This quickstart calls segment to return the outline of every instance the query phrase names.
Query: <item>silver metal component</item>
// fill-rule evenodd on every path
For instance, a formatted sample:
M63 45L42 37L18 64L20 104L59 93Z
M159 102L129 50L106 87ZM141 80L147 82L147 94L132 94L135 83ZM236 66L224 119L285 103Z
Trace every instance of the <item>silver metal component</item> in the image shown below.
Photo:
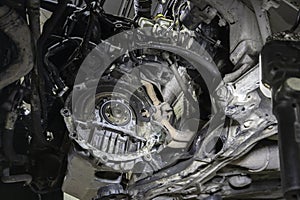
M158 1L162 4L164 4L168 1L166 0L160 0Z
M300 93L300 78L289 78L286 82L286 83L291 89L295 91L299 91Z
M226 115L234 121L238 122L238 125L230 124L227 130L223 125L217 127L208 134L204 136L200 148L197 153L195 162L179 173L164 179L159 180L154 183L162 186L146 192L147 199L151 199L152 195L158 194L162 194L166 191L176 192L183 191L192 186L205 184L210 178L212 174L216 173L220 169L240 158L252 149L255 144L262 139L267 138L277 133L276 119L272 112L270 100L258 95L259 83L259 70L257 66L241 77L236 81L219 88L216 92L219 97L219 105L225 109ZM269 169L278 169L278 155L276 158L277 147L259 150L261 157L256 156L259 153L254 150L255 153L245 157L245 159L261 159L256 165L248 166L250 171ZM246 185L252 180L246 179L241 182L235 181L236 185ZM213 150L217 141L222 141L222 145L218 151ZM200 192L211 192L208 188L202 187Z
M263 0L262 5L262 9L265 11L267 11L271 8L278 8L280 5L280 1L282 0Z
M250 152L244 156L232 162L231 164L239 166L246 168L251 172L260 172L264 170L275 170L280 171L279 152L277 144L272 146L267 146L255 148Z
M268 37L272 34L269 19L266 10L267 10L266 7L265 2L266 1L262 2L259 0L251 0L252 5L255 11L256 16L259 27L259 28L263 42L263 44L265 44ZM268 1L271 2L273 1Z
M129 186L129 191L133 199L152 199L158 196L175 192L181 194L194 188L201 193L216 192L221 188L217 185L205 186L218 171L229 164L247 168L251 173L269 169L278 169L276 157L276 147L271 147L267 149L254 149L252 154L251 149L260 141L276 134L277 133L276 120L272 113L270 100L262 96L259 90L260 83L258 66L253 67L264 42L270 31L263 5L253 0L253 6L255 13L246 4L237 0L221 1L215 0L207 1L208 7L219 11L222 18L228 22L230 30L230 58L237 70L233 73L225 76L226 85L220 84L219 88L214 92L218 98L212 100L215 107L220 107L229 123L210 127L207 133L201 134L195 147L195 154L188 165L177 173L159 173L164 160L156 153L164 151L166 147L173 149L185 149L194 137L195 133L188 130L178 131L170 122L172 107L172 92L180 93L180 84L176 80L176 76L169 79L169 87L174 83L178 90L162 92L162 98L158 97L157 92L162 90L158 83L142 73L138 75L143 79L138 83L134 82L130 84L142 84L146 95L152 105L151 109L142 111L142 116L151 118L151 123L144 123L137 130L134 126L138 124L133 107L126 98L111 99L102 97L97 100L98 106L97 111L93 112L91 118L87 121L72 118L72 115L64 114L65 120L73 138L83 150L81 152L75 151L70 153L69 173L64 184L65 192L71 191L77 197L95 197L96 189L106 182L102 180L96 183L90 179L96 176L91 172L110 170L124 173L132 183L137 180L146 181L153 178L144 172L156 171L158 174L154 175L154 179L150 184ZM170 45L184 44L183 52L191 48L194 40L188 38L193 37L193 32L184 28L177 31L172 30L176 25L170 20L163 18L152 20L140 17L138 23L142 28L143 36L151 36L160 40L167 38ZM85 191L74 192L76 185L80 184L78 171L83 167L88 167L88 177L84 178L84 187L89 188L87 196L82 195ZM251 179L239 173L231 177L229 183L236 187L243 187L251 184ZM198 63L190 58L192 65L207 67L213 61L204 50ZM86 84L76 89L81 94L87 89ZM157 129L163 130L163 141L157 142L160 133ZM78 157L82 154L85 159L89 158L90 165L84 164L84 159ZM164 50L182 56L170 47ZM260 159L255 165L250 165L249 161L255 159ZM152 45L153 49L160 49L162 44ZM139 180L134 173L141 173L143 177ZM160 126L155 127L151 126L154 122ZM160 100L166 97L166 102ZM181 99L187 96L183 94ZM183 86L186 91L188 87ZM101 92L96 94L102 96ZM112 47L107 43L108 48ZM118 183L118 179L113 182ZM182 76L179 72L178 76Z
M259 28L255 14L247 6L247 5L238 0L228 0L224 1L214 0L206 0L207 3L218 10L229 24L230 30L230 59L235 66L239 67L245 64L253 65L255 60L253 58L257 57L262 47L262 40Z
M212 23L211 22L217 15L217 11L216 9L209 6L208 7L207 6L203 12L203 17L204 15L203 20L206 24Z
M132 117L132 112L129 107L122 102L121 101L109 100L111 101L107 101L101 106L100 111L102 118L104 118L108 123L119 126L123 126L128 124L131 121Z
M228 179L229 183L233 186L237 188L246 187L244 186L250 185L252 181L251 178L247 177L249 176L236 175L238 176L233 176Z
M50 142L51 141L54 139L53 133L49 131L47 131L46 134L46 140Z
M228 89L231 93L231 100L228 101L227 104L225 111L225 114L233 119L238 121L241 124L243 124L245 120L249 119L250 115L251 115L255 112L254 111L258 109L261 101L261 99L256 90L259 88L259 71L258 67L254 67L250 72L246 74L234 83L228 84ZM248 83L251 82L251 84Z
M61 97L70 89L66 86L67 87L62 88L64 89L58 93L58 96Z
M193 17L198 21L195 21L195 23L197 23L203 22L207 24L210 24L213 19L217 16L217 12L218 12L216 8L209 6L211 5L204 4L203 1L193 0L191 0L187 2L187 7L191 10L195 9L197 12L196 11ZM185 16L183 14L181 17L181 20L184 20ZM193 8L193 6L195 6L198 8ZM195 26L197 24L193 25ZM193 27L188 27L191 28Z
M106 184L120 183L121 180L120 177L113 175L110 179L108 175L106 178L96 176L96 173L98 170L93 164L89 162L84 158L72 151L70 154L68 161L68 170L62 188L63 191L81 200L88 200L92 199L97 196L97 192L99 188L108 185ZM115 173L111 171L107 171L103 173ZM84 169L84 175L81 173Z
M300 34L287 31L299 8L300 4L293 0L155 0L120 0L106 2L103 8L96 8L105 1L95 1L83 8L71 4L67 6L68 10L80 14L62 17L68 19L56 33L67 33L62 37L47 37L47 43L58 42L57 45L64 45L64 41L73 40L72 35L80 42L58 52L69 54L66 66L61 54L52 58L57 68L64 81L48 85L49 81L45 81L45 86L37 87L43 107L61 106L52 96L65 102L65 107L61 110L72 144L68 157L68 166L62 190L82 200L116 199L119 194L134 200L169 200L177 198L184 199L210 199L220 195L227 199L231 198L232 193L245 191L252 196L252 189L256 190L255 179L260 181L266 177L277 174L280 169L277 141L277 121L272 112L272 101L264 96L260 90L261 79L257 61L263 45L270 40L300 42ZM0 72L0 91L3 95L13 89L24 89L24 103L9 99L6 105L12 105L18 112L5 110L7 117L2 125L7 132L0 133L0 139L4 140L6 134L12 140L16 122L16 134L19 129L19 121L30 119L27 115L40 108L27 98L34 82L31 76L23 77L31 71L37 61L43 61L41 57L35 56L32 48L40 35L40 26L39 17L40 9L39 0L27 0L27 6L5 0L0 6L0 31L9 37L15 45L17 52L15 60ZM20 163L9 157L16 157L6 153L5 142L1 148L3 154L0 158L2 163L9 162L9 166L24 165L27 172L33 164L36 168L43 167L43 159L35 158L39 152L55 153L58 128L51 129L52 124L45 121L52 118L52 112L58 109L43 109L42 123L45 129L41 132L50 145L33 145L36 140L25 122L25 134L31 150L29 162L26 156L20 155ZM8 168L4 168L1 178L3 183L15 183L24 182L28 185L32 182L33 189L49 190L57 185L53 177L38 177L40 173L12 175ZM300 92L300 78L296 75L288 80L284 83L291 89ZM70 77L65 72L76 71L80 66L72 92L68 98L60 98L69 93L69 88L62 83L67 82L69 87L75 73ZM133 20L128 19L133 13L133 7L142 12L147 11L148 18L136 16ZM4 4L13 5L15 10L26 9L23 17ZM98 44L91 52L86 47L90 40ZM52 73L50 69L40 71L41 78ZM87 21L87 31L72 32L79 27L85 27ZM46 7L54 7L55 2L45 2ZM188 10L193 8L195 15L190 18ZM153 6L143 8L145 3L153 2ZM193 19L190 26L182 19ZM107 13L119 14L115 21L115 16ZM12 143L7 142L6 146L13 147ZM54 157L53 162L62 163ZM112 24L102 29L105 24ZM57 153L58 158L65 158ZM76 4L82 1L71 1ZM221 35L224 29L227 34ZM25 102L32 102L31 106ZM47 117L47 110L51 111ZM276 176L272 180L281 178ZM49 93L51 87L53 94Z

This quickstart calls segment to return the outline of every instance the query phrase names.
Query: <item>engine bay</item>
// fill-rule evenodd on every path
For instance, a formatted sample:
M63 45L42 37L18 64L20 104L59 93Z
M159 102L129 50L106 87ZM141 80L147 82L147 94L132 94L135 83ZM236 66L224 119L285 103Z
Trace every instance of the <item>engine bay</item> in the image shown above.
M300 19L299 2L287 0L116 0L1 0L0 5L0 117L1 199L49 199L69 199L62 194L67 194L81 200L107 200L112 199L161 200L284 199L299 199L300 193L300 136L300 110L299 29Z

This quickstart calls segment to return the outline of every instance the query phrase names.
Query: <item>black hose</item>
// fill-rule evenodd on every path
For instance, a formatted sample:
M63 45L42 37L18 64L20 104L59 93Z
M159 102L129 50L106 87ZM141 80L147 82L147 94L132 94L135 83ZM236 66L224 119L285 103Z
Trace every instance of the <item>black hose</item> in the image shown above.
M94 12L91 7L90 14L90 16L89 16L87 28L83 38L82 42L80 46L82 47L80 47L81 49L81 53L82 53L84 57L86 57L89 51L88 49L89 45L90 39L92 35L93 28L95 20Z
M6 116L5 126L3 131L1 135L2 137L2 146L4 155L7 159L11 165L23 165L28 162L28 158L27 157L23 155L19 155L15 152L14 145L14 136L15 124L18 116L16 111L9 111L7 115Z
M57 1L51 0L44 0L42 1L41 2L41 8L42 8L48 11L53 12L57 9L57 3L58 5Z
M35 135L33 142L35 144L39 143L39 144L44 146L46 144L44 139L42 135L41 116L41 102L45 101L41 101L44 87L43 82L40 81L40 75L38 65L38 55L37 57L36 55L34 64L33 73L31 74L32 88L31 108L32 123L33 121L32 128L33 132ZM33 37L33 45L36 52L37 50L37 42L40 36L40 0L28 0L27 5L29 21L31 30Z
M27 163L28 163L28 159L25 155L21 155L16 153L14 147L14 130L10 130L6 129L2 132L2 146L4 155L7 159L12 165L17 165L22 166Z
M46 100L44 92L44 81L41 77L44 71L45 71L44 67L43 58L43 48L46 42L55 28L57 24L63 15L67 7L68 0L59 0L55 12L52 14L47 23L47 26L44 26L43 32L37 42L37 65L33 74L32 75L32 79L34 83L32 90L32 110L31 115L32 113L33 131L34 137L32 141L33 147L36 149L42 149L46 148L50 146L43 135L43 128L41 123L42 121L42 114L45 121L47 120L47 109Z
M44 30L38 42L40 47L43 46L43 45L49 37L57 25L61 17L62 16L63 16L68 5L69 0L59 0L57 5L56 9L48 20L47 24L48 25L44 27Z
M4 155L11 165L23 165L27 163L28 163L28 157L24 155L20 155L15 152L14 145L14 136L15 124L17 120L18 116L17 111L15 110L20 104L23 98L23 90L19 89L14 89L11 93L6 102L1 106L5 109L4 110L8 111L6 115L5 122L3 130L1 134L2 144L3 153Z
M151 18L151 12L152 4L152 0L134 0L134 4L135 14L136 17L140 17Z
M29 21L29 23L32 35L35 44L40 36L40 0L28 0L27 3L27 9Z

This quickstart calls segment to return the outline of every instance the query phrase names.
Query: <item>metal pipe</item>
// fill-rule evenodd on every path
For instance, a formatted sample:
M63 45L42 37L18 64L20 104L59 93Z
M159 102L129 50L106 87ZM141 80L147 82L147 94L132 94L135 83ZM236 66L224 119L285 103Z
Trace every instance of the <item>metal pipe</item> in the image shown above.
M10 175L10 173L9 168L7 168L3 170L3 176L1 177L1 181L4 183L8 184L10 183L14 183L25 182L27 186L28 185L30 184L32 180L32 176L28 174L12 175Z
M262 6L263 2L264 1L256 0L251 0L251 2L255 12L258 24L262 39L263 43L264 44L265 44L268 37L272 34L271 30L270 23L267 12L263 10Z
M232 164L249 169L249 171L255 172L259 172L265 170L275 170L279 171L280 169L279 152L278 145L273 145L269 146L265 146L260 148L255 149L246 155L239 159L233 162Z
M197 103L190 92L189 91L184 80L181 77L178 71L178 65L176 61L174 62L170 59L170 55L166 52L164 52L163 54L164 60L165 58L169 65L169 66L173 73L180 87L181 88L184 95L192 106L194 108L196 108L197 104Z
M15 175L7 176L3 176L1 179L3 183L13 183L24 182L28 185L30 182L31 184L32 178L32 176L28 174L23 174L19 175Z
M129 0L129 4L128 4L126 12L124 16L128 18L131 12L133 6L134 0Z
M127 3L128 5L128 0L123 0L121 3L120 7L118 11L118 16L124 16L124 12L126 12L124 10L126 6Z

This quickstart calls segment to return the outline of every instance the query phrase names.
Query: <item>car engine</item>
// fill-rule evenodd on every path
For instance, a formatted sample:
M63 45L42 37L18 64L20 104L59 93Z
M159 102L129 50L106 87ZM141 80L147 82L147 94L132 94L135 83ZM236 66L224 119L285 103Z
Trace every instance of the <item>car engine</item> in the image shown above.
M123 200L170 200L275 199L300 199L300 78L299 62L300 42L299 26L300 22L300 2L289 0L63 0L1 0L0 5L0 143L1 199L38 199Z

